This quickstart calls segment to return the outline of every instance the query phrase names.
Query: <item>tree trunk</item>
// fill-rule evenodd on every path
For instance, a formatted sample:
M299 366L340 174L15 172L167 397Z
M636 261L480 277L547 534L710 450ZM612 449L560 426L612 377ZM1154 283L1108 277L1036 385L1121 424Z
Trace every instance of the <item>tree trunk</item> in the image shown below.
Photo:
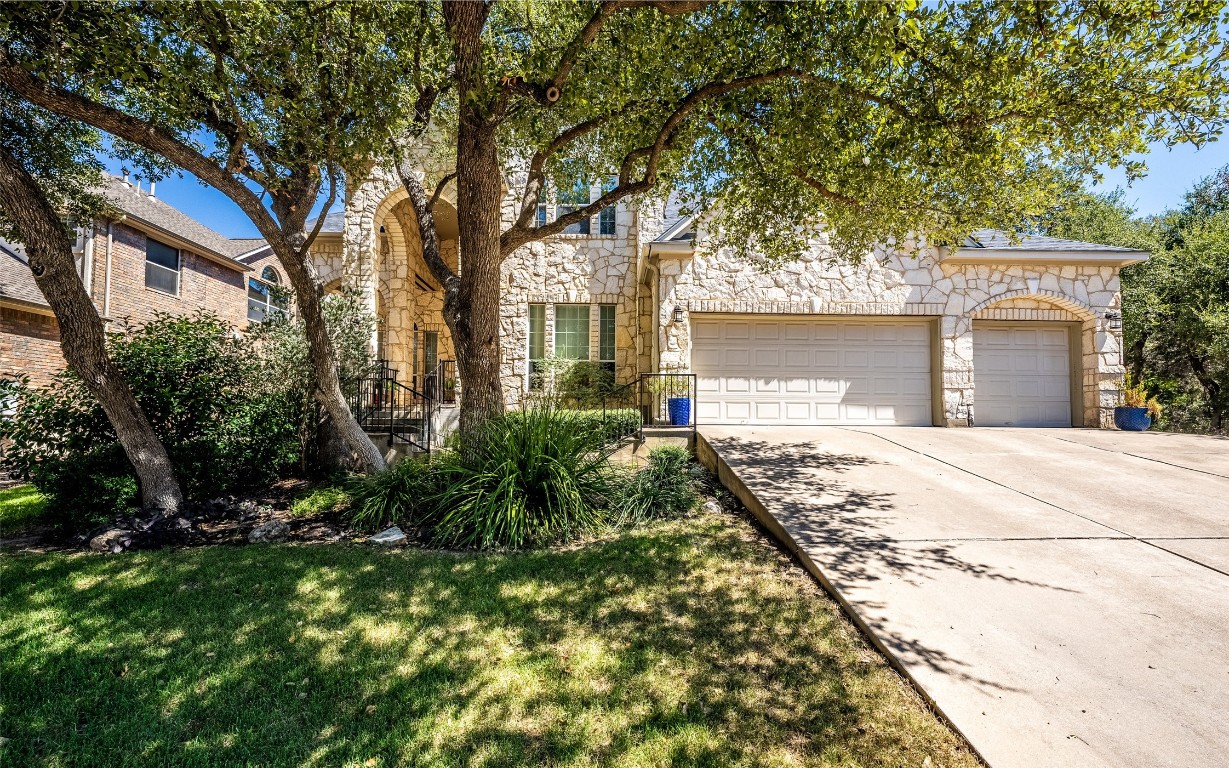
M312 367L317 386L316 397L332 424L332 428L343 442L329 444L338 453L331 458L334 463L349 463L350 453L354 456L362 470L373 472L383 470L386 465L380 452L359 424L346 402L341 385L336 358L324 319L321 302L323 292L314 269L307 258L299 258L297 254L278 259L286 270L297 300L297 309L304 323Z
M35 281L50 305L59 323L62 350L67 361L102 407L139 479L143 507L171 516L181 511L183 497L167 453L120 372L106 354L103 324L76 271L70 242L58 215L34 180L10 153L0 148L0 203L16 226L26 247Z
M500 297L502 169L499 164L495 123L487 118L488 106L464 95L483 90L475 78L481 77L481 34L489 9L485 3L449 2L443 8L456 53L455 92L463 96L459 112L457 152L457 213L459 226L460 282L451 307L445 304L457 357L458 373L464 393L461 403L460 428L463 434L470 433L489 417L503 413L505 406L500 371Z

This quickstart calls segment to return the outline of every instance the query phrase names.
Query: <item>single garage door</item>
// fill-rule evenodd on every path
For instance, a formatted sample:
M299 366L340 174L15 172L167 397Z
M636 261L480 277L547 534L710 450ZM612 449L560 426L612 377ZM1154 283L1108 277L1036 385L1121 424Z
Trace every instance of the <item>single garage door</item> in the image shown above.
M692 366L697 376L697 417L700 424L772 424L931 425L931 324L924 320L714 317L692 314Z
M989 426L1041 427L1070 427L1072 423L1070 338L1068 328L1063 325L983 323L973 322L974 416L976 425Z

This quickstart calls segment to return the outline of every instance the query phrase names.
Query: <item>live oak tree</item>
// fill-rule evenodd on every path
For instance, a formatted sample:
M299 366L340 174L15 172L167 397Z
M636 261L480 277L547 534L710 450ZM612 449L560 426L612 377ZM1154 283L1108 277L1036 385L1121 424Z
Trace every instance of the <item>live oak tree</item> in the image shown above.
M501 265L516 248L558 233L614 203L675 194L709 217L712 242L770 262L792 258L822 230L840 255L856 258L876 241L955 242L973 226L1009 226L1050 206L1069 178L1087 175L1101 164L1122 164L1151 141L1199 141L1219 134L1226 83L1217 2L1035 3L731 3L604 0L597 2L441 2L416 4L312 5L306 16L286 4L93 6L18 7L20 44L7 43L0 81L26 98L158 151L239 201L286 265L303 312L316 296L300 218L329 171L330 152L343 148L332 168L358 180L363 156L395 164L415 213L425 260L445 292L445 317L457 349L464 431L501 409L499 314ZM440 258L432 203L454 183L462 269L454 271ZM428 135L451 137L456 172L441 179L419 178L411 161L413 143ZM540 227L535 214L544 193L598 183L603 191L592 201ZM107 103L81 105L76 83L108 83ZM313 360L327 385L331 358L313 335ZM134 14L142 21L114 38L96 32ZM245 181L270 190L273 217L245 189ZM214 143L212 153L190 147L201 128ZM510 196L511 221L500 215Z
M1226 80L1218 24L1221 4L1208 2L1050 3L727 3L606 0L599 2L447 2L398 10L425 30L402 57L410 142L436 125L455 138L455 174L428 185L404 158L397 166L416 215L426 262L445 290L445 317L453 336L464 390L462 428L504 407L499 378L500 265L515 249L559 232L617 202L675 193L709 216L713 247L728 246L769 263L792 258L823 230L839 255L856 258L877 241L956 242L974 226L1005 227L1046 209L1074 177L1085 177L1101 164L1120 165L1152 141L1203 141L1220 133ZM455 274L439 256L432 200L455 182L462 270ZM544 193L600 183L602 192L593 201L541 226L535 215ZM512 222L500 218L506 193L514 199Z
M1164 428L1203 432L1223 432L1229 424L1229 166L1200 182L1186 195L1183 205L1157 216L1139 218L1127 203L1122 190L1103 196L1080 191L1064 198L1062 206L1040 220L1036 229L1047 234L1146 250L1153 255L1145 262L1122 269L1124 363L1136 381L1141 382L1164 403Z
M63 356L102 408L139 479L142 507L171 517L179 512L184 501L168 454L116 365L107 354L103 323L77 271L65 218L74 218L90 228L95 215L106 210L106 201L95 192L101 177L96 153L100 149L96 132L0 95L0 231L24 244L33 278L58 320Z
M384 7L372 4L87 3L12 3L0 7L0 86L39 107L83 123L159 155L224 193L251 219L286 271L309 343L318 400L358 464L369 470L383 468L383 458L347 408L321 308L322 285L308 252L324 218L310 229L306 224L314 205L323 197L325 212L343 191L347 173L362 167L386 140L401 108L396 101L397 55L412 44L400 37L413 31L385 26Z

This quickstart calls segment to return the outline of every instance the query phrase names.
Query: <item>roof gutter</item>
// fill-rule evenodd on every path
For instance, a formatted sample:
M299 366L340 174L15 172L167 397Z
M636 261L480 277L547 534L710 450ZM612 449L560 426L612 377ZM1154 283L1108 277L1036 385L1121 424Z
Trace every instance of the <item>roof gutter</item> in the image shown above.
M129 214L125 216L129 224L135 224L138 229L142 229L159 237L167 239L174 246L200 255L207 259L240 272L252 272L252 267L238 262L231 257L192 241L186 239L157 225L147 221L137 216Z
M1132 250L1033 250L1021 248L994 248L964 247L957 249L943 247L938 249L936 261L953 264L1068 265L1099 266L1119 267L1146 261L1150 255L1148 251Z

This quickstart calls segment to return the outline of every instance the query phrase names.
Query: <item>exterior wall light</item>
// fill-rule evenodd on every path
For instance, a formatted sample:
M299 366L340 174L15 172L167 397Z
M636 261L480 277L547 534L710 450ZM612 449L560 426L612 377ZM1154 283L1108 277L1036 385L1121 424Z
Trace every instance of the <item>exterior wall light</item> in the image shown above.
M674 324L681 324L684 319L684 309L680 306L676 305L673 310L672 316Z
M1122 317L1120 312L1114 311L1107 311L1104 315L1110 329L1115 330L1122 330Z

